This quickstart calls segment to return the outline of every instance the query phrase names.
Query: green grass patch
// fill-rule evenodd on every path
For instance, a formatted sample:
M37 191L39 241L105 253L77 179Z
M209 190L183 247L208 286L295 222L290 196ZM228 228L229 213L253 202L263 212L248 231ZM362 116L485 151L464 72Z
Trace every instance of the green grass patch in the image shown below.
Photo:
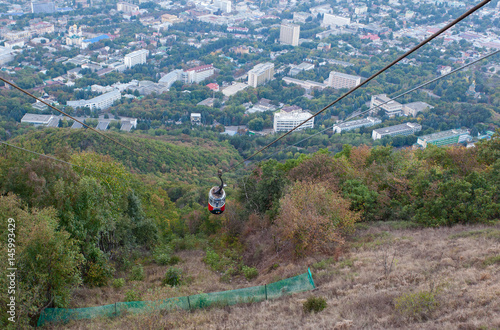
M402 316L412 320L421 321L429 319L438 306L434 293L430 291L418 291L420 292L410 293L404 294L399 297L395 299L394 303L396 312L398 312Z
M495 255L497 256L493 256L486 258L483 262L483 264L485 267L496 264L500 264L500 255Z
M324 259L315 263L311 265L311 269L312 268L317 271L326 269L328 266L334 262L334 259L330 257L331 258Z

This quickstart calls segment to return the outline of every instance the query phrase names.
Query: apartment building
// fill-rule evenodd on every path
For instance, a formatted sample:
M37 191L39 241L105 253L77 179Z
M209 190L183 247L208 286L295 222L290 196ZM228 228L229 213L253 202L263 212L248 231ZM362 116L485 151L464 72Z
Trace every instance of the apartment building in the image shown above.
M147 56L149 55L149 51L144 49L136 51L135 51L128 54L124 56L124 63L127 68L130 68L138 64L145 64L146 62Z
M270 62L264 62L266 63L261 63L257 65L252 69L248 72L248 85L255 88L260 85L264 84L272 79L274 75L274 64Z

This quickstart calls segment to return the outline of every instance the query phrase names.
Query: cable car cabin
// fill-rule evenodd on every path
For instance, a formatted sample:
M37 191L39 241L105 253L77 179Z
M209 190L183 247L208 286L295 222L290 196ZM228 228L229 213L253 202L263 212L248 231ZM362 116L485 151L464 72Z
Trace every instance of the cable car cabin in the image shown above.
M216 214L221 214L225 209L225 201L226 195L224 189L221 188L223 187L214 186L209 192L208 209L211 213Z

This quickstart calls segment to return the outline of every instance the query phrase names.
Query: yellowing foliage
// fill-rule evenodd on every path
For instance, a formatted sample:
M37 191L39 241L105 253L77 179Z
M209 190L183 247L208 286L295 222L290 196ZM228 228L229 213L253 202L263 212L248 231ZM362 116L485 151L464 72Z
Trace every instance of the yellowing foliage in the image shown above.
M344 244L344 234L350 232L354 229L354 223L360 219L360 215L356 212L349 210L350 203L344 199L338 194L330 190L322 183L296 182L280 201L280 214L275 223L280 238L291 245L295 254L299 257L312 252L329 252L332 248Z

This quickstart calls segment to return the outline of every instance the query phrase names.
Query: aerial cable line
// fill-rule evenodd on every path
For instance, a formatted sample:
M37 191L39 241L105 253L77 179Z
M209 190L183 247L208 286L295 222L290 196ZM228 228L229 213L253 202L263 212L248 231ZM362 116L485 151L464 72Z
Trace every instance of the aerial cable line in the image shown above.
M449 23L438 31L404 54L374 74L357 86L350 90L322 109L289 131L254 153L250 156L229 168L229 171L251 159L252 158L297 129L306 123L351 94L390 68L403 59L407 57L440 35L444 32L475 12L491 1L492 0L484 0L470 9L459 17Z
M343 123L349 120L349 119L361 116L378 108L399 98L424 87L448 76L472 65L487 58L500 53L500 49L499 49L460 67L448 73L441 76L435 78L417 86L386 101L380 104L374 106L364 111L358 113L354 113L350 115L344 120L339 121L338 123ZM287 146L281 150L277 150L268 156L263 159L263 161L267 160L280 151L299 144L331 128L327 126L327 128L313 134L293 144Z
M142 154L123 144L115 139L110 137L103 133L95 129L80 121L68 114L63 111L58 109L52 105L37 97L22 88L7 80L1 77L0 76L0 80L9 85L31 97L35 98L37 101L41 102L49 107L54 110L62 114L79 123L85 127L97 133L105 138L110 140L119 145L127 149L140 156L147 157L146 155Z
M347 117L343 122L348 120L362 115L366 113L374 110L394 100L403 96L437 81L472 65L482 60L497 54L500 52L500 49L499 49L473 61L443 75L435 78L431 80L409 90L392 98L387 101L382 103L362 112L358 113L354 113Z
M1 141L0 142L1 143L7 146L34 154L43 157L59 162L75 167L78 167L85 170L104 175L111 177L118 180L123 181L123 179L121 179L112 175L84 167L79 165L73 164L63 160L43 154L33 151L17 146Z

